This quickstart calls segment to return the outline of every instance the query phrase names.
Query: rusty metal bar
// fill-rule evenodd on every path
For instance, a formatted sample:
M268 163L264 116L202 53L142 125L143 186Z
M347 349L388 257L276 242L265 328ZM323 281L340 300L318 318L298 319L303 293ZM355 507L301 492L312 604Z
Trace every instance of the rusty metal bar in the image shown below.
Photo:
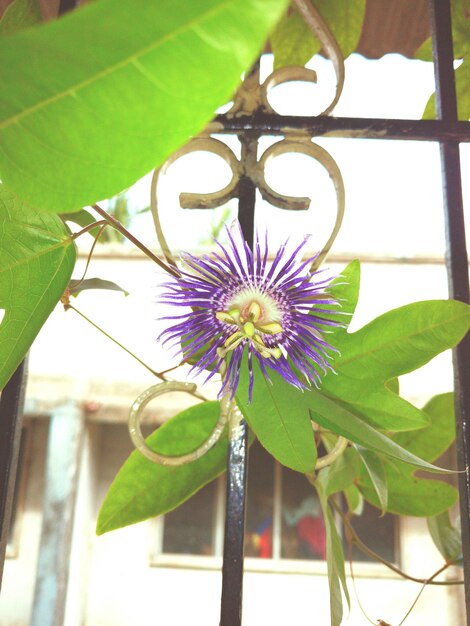
M469 302L469 281L462 192L459 144L442 140L440 147L444 205L446 224L447 265L450 296L464 302ZM465 586L465 598L467 622L470 626L470 475L469 471L470 459L470 335L468 335L454 351L455 391L455 403L457 427L457 452L459 467L462 472L459 476L460 506ZM455 83L450 0L430 0L430 8L432 27L436 90L436 112L441 124L453 124L458 118L457 100Z
M24 402L27 374L27 366L24 360L19 366L1 393L0 402L0 589L1 587L4 561L8 539L17 469L21 438Z
M401 140L426 141L443 141L470 142L470 126L468 122L455 119L431 120L406 120L396 119L339 117L323 116L312 117L306 116L285 116L257 111L254 115L231 117L220 115L215 118L214 132L227 134L248 133L271 135L282 135L286 132L294 132L317 136Z

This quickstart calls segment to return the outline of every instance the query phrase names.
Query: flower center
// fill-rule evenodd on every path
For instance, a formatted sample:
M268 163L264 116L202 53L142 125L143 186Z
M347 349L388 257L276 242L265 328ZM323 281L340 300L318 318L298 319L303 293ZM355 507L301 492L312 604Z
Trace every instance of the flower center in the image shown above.
M269 302L267 297L258 295L256 299L247 299L245 293L242 299L239 294L230 304L229 310L216 312L216 318L221 321L237 329L225 340L224 346L217 349L217 353L220 358L224 358L229 351L233 350L244 341L248 340L255 349L265 358L280 358L282 354L281 348L277 345L271 347L267 347L261 335L275 335L283 332L283 328L279 322L280 312L273 301ZM264 306L267 300L269 305L269 310Z

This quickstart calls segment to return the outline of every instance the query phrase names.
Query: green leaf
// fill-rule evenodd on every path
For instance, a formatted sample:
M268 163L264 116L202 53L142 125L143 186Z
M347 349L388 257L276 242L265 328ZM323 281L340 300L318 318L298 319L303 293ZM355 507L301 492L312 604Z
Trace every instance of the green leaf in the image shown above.
M350 607L350 599L346 581L344 562L344 553L342 543L336 527L335 521L326 496L323 491L320 485L315 482L314 485L318 493L323 512L326 534L326 548L327 564L330 599L330 608L331 626L340 626L343 615L343 611L341 586Z
M387 510L388 498L388 478L383 461L378 455L361 446L356 446L356 449L363 463L369 477L372 485L375 491L383 515Z
M448 509L457 501L458 493L456 489L450 485L438 480L422 479L388 465L386 466L388 489L388 495L387 512L403 515L426 517L438 514ZM368 476L361 475L359 487L366 500L378 508L382 508L377 496L376 490L372 486Z
M176 0L161 2L142 0L102 0L87 4L58 20L0 39L2 98L0 104L0 177L9 188L38 207L59 212L73 211L102 199L111 197L163 162L172 152L201 131L213 116L216 109L230 99L240 81L241 74L249 68L262 48L266 38L286 7L288 0Z
M385 387L389 390L398 395L400 390L399 378L397 377L392 379L391 379L385 383Z
M0 36L12 34L19 30L33 26L41 22L42 17L38 0L14 0L7 8L0 22Z
M425 426L428 421L426 414L385 387L387 381L422 366L439 353L456 345L467 332L470 322L470 307L463 303L451 300L413 303L388 312L374 320L356 332L340 335L335 344L341 353L334 365L337 376L329 374L323 380L322 389L329 395L337 398L369 423L387 430L400 431L413 430Z
M458 119L466 121L470 119L470 51L468 57L455 71L456 91L458 109ZM434 93L429 99L423 113L423 119L436 119L435 97Z
M439 551L447 562L453 562L459 559L462 553L461 534L459 528L452 525L448 510L440 514L427 519L427 523L429 531L434 543Z
M414 470L407 465L399 462L384 465L387 476L389 499L387 507L388 511L403 515L424 516L436 515L449 508L457 500L457 492L454 487L440 481L418 478L414 476ZM435 396L423 409L429 416L430 422L427 427L419 431L404 433L398 433L393 436L394 441L407 450L425 460L431 462L440 456L451 444L455 437L455 426L453 402L453 394L448 393ZM368 501L380 508L380 504L369 477L365 472L361 472L359 484L362 492Z
M454 400L454 394L450 392L441 394L435 396L423 407L423 411L429 416L430 420L428 427L419 431L403 433L398 433L393 436L394 440L400 445L416 455L430 462L434 461L446 451L455 439L456 434Z
M274 55L274 69L278 69L286 66L303 66L320 50L321 46L319 42L314 36L311 31L297 11L293 10L290 14L286 14L274 30L270 38L271 48Z
M354 333L348 335L347 341L340 344L341 358L336 365L337 374L349 377L359 383L366 380L381 383L419 368L441 352L456 345L465 335L470 325L470 308L467 304L453 300L436 300L412 303L385 313Z
M69 283L69 288L70 294L75 296L82 292L82 291L94 289L109 290L122 292L125 296L129 296L129 292L128 292L114 282L108 280L97 278L91 278L78 281L74 280Z
M372 451L403 462L418 468L433 472L448 473L452 472L435 466L423 460L400 446L394 441L364 422L353 413L340 405L334 400L323 395L317 391L312 391L307 394L310 398L311 416L314 421L324 428L343 436L347 439Z
M360 277L360 262L357 260L352 260L343 270L340 275L332 281L328 290L329 294L335 298L340 303L341 307L340 312L329 315L329 319L339 322L345 327L332 327L328 339L331 344L335 345L339 338L346 334L347 329L355 311L359 297Z
M333 397L337 397L340 402L369 424L385 430L396 431L424 428L430 421L425 413L404 399L389 390L382 385L374 389L374 382L366 389L365 385L340 374L337 381L333 376L327 376L323 384L323 389Z
M248 402L249 377L246 354L241 365L240 379L236 393L237 402L247 422L263 446L282 464L294 470L304 473L308 473L314 470L317 454L312 427L308 412L307 395L290 385L279 375L275 372L270 372L271 383L265 379L260 369L257 359L253 359L253 368L255 383L253 387L252 402Z
M344 495L346 499L348 507L349 512L355 515L361 515L363 511L363 497L356 485L350 485L344 489Z
M192 463L176 467L159 465L150 461L135 449L128 458L113 481L100 510L97 523L97 535L162 514L174 509L225 470L228 441L225 433L217 444L207 453ZM220 407L219 402L205 402L187 409L167 422L145 439L149 447L165 455L179 455L187 453L201 445L211 433L219 417Z
M282 19L271 36L271 47L275 58L274 65L275 69L285 66L294 65L304 65L315 54L320 52L321 44L315 37L297 12L293 10ZM349 56L356 48L360 38L365 10L365 0L350 0L346 3L342 0L315 0L314 4L330 28L338 43L344 57Z
M5 385L25 355L42 326L64 292L70 278L76 257L74 245L63 224L57 216L41 214L31 207L24 204L0 184L0 310L6 311L0 323L0 390Z

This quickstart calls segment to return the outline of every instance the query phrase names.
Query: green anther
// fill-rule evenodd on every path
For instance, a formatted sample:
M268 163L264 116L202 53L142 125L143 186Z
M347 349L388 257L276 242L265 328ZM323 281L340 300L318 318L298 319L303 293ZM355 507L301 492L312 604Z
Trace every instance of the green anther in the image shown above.
M272 355L275 359L279 359L282 355L282 352L280 348L278 347L276 347L271 350Z
M261 315L261 311L262 311L261 307L258 302L254 301L249 305L248 312L248 316L251 321L255 323L258 321Z
M224 343L224 346L229 350L234 348L243 339L243 335L240 331L236 331L236 332L229 336Z
M261 348L265 348L265 344L259 334L255 334L251 339L254 344L261 347Z
M253 337L255 333L255 329L256 331L254 324L251 322L246 322L243 326L243 330L247 337Z
M257 329L262 332L268 334L277 334L283 332L283 329L281 325L277 322L271 322L266 324L257 326Z
M231 309L228 313L233 319L236 322L238 322L240 317L240 310L236 309Z
M216 312L216 318L221 321L229 324L234 325L237 323L230 313L227 313L223 311L219 311L221 312Z

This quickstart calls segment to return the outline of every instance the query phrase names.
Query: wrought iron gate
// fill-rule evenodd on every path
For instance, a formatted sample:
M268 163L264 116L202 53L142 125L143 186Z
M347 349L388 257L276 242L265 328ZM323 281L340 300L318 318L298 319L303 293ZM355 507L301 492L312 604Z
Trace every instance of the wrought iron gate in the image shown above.
M226 114L217 116L208 131L209 136L213 133L237 136L242 145L239 174L230 196L239 198L239 218L246 239L251 246L253 242L255 200L256 191L262 184L258 175L257 146L260 136L275 136L292 138L292 142L330 134L343 137L439 142L442 168L442 184L446 222L447 270L451 297L469 303L468 261L465 238L459 142L470 142L470 122L458 121L453 59L450 0L430 0L436 87L437 120L413 120L338 118L325 115L314 117L280 115L268 109L259 97L252 109L239 111L236 116ZM244 525L247 458L247 429L244 423L241 428L232 433L228 461L227 500L221 612L221 626L240 626L242 605ZM459 480L467 621L470 625L470 338L468 335L454 352L457 428L457 449L460 473ZM0 407L0 563L4 558L18 454L22 417L22 400L26 369L23 363L2 392ZM256 66L244 83L261 93ZM61 11L69 9L75 2L61 0Z

